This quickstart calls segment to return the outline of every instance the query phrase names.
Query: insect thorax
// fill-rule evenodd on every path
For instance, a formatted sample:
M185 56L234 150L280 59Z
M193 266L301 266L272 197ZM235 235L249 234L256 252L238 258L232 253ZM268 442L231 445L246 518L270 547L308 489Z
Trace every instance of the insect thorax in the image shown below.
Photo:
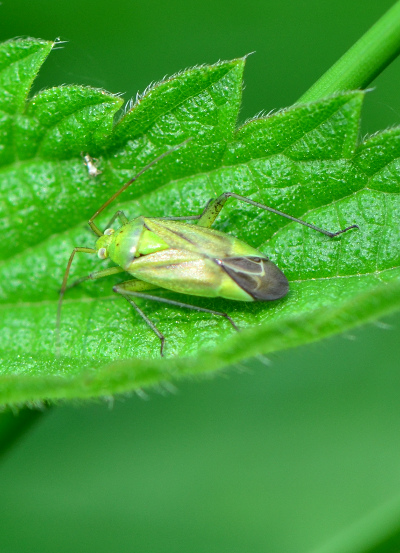
M127 270L134 259L140 256L146 255L169 248L168 244L154 233L145 228L142 216L124 225L115 231L107 230L104 235L97 240L96 249L105 248L106 252L105 257L109 257L118 265Z

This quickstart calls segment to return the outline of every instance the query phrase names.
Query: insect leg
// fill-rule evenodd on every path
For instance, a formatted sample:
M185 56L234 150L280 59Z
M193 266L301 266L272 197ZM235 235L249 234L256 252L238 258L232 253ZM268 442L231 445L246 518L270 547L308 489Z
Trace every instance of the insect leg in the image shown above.
M109 268L91 273L88 275L80 278L75 281L71 284L66 287L66 291L88 280L95 280L122 272L124 272L123 268L118 266L114 266Z
M111 226L118 217L122 225L128 224L129 220L126 216L123 211L119 210L113 216L106 227L106 229L110 228Z
M131 280L120 284L113 287L113 291L123 296L131 305L153 331L161 341L160 354L163 357L163 350L165 341L165 337L139 307L129 296L136 296L139 291L158 288L155 286L150 284L143 281L135 280Z
M226 192L214 200L209 200L200 216L198 223L197 222L198 226L204 227L208 228L212 226L226 202L228 197Z
M209 202L203 212L197 225L205 227L210 227L217 217L224 206L227 200L231 197L259 208L276 214L313 229L314 230L332 238L341 234L353 228L360 228L354 224L344 229L342 229L336 232L331 232L320 228L312 224L265 205L254 201L248 198L229 192L224 193L216 199Z
M59 341L61 313L62 304L64 295L67 287L67 283L71 265L73 260L76 253L83 253L96 254L97 250L93 248L77 247L73 249L71 254L67 265L62 284L60 291L59 299L58 303L56 323L56 340L57 346L56 345L57 352L57 356L59 353Z
M141 293L145 290L158 288L142 281L135 280L131 280L114 286L113 290L125 297L153 330L161 340L161 356L163 356L163 351L165 338L137 306L128 296L132 296L153 301L156 301L179 307L182 307L223 317L228 320L236 331L240 331L237 326L228 314L204 308L157 296L150 295L146 293Z

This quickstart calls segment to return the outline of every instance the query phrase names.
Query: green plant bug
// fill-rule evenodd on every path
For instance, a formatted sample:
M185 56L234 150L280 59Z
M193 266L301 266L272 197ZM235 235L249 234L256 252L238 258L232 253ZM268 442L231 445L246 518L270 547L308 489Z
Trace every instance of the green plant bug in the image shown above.
M161 343L160 353L163 357L165 337L134 301L133 296L208 313L226 318L235 329L239 330L228 314L148 294L150 290L161 288L194 296L217 297L246 302L275 300L284 297L289 292L289 283L282 271L262 253L237 238L211 228L228 199L232 198L281 216L308 227L332 238L359 226L354 224L336 232L330 232L270 207L231 192L226 192L208 202L201 214L193 216L152 218L141 216L130 221L122 211L116 211L103 233L94 222L98 215L145 172L162 159L186 144L187 141L169 149L144 167L105 202L88 221L90 227L98 237L94 248L78 247L73 249L68 262L61 287L57 313L57 336L59 336L62 303L72 262L76 253L97 254L100 259L110 258L116 265L93 273L78 280L72 286L89 279L94 280L120 273L125 272L134 278L113 286L113 291L125 298L159 338ZM110 227L118 219L121 225L117 230ZM188 220L198 221L192 225ZM87 154L88 161L93 160Z

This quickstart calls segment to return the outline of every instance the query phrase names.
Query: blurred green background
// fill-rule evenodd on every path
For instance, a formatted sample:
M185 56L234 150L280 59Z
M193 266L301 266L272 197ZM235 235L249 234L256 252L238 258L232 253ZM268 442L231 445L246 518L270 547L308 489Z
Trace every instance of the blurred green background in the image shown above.
M176 393L170 389L150 391L146 399L137 396L92 404L59 407L48 414L9 455L0 467L0 553L109 552L306 553L314 550L383 503L400 496L400 380L399 365L400 315L387 319L388 325L375 325L314 345L251 361L210 380L180 384ZM51 54L35 84L35 90L64 83L86 84L122 93L127 100L152 82L192 65L237 57L255 50L248 60L241 121L258 112L292 104L393 2L383 0L284 1L250 0L245 4L236 0L176 2L121 0L116 4L103 0L35 0L4 0L0 7L0 40L27 35L48 39L60 38L69 42ZM361 135L400 123L400 65L398 59L373 84L377 89L367 96Z

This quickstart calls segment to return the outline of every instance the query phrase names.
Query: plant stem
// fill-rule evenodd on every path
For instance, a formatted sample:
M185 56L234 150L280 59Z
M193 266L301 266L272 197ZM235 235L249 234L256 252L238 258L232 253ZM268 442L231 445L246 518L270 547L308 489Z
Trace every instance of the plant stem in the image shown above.
M343 56L297 101L302 103L313 101L340 91L364 88L370 84L396 57L400 52L400 0L398 0Z
M48 410L40 410L24 408L22 409L16 414L9 410L6 411L0 414L0 458L7 454L8 450L17 442L19 438L25 434Z

